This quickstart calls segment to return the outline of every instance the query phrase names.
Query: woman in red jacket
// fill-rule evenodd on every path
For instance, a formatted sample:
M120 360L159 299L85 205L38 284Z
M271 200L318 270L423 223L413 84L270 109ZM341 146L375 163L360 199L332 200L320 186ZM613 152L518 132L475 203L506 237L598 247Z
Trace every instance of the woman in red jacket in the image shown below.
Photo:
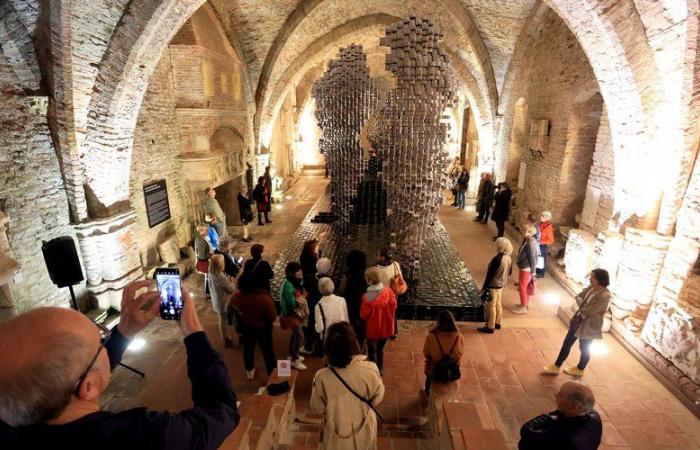
M547 262L548 248L554 241L554 228L551 222L552 214L548 211L543 211L540 216L540 222L539 226L540 232L540 254L543 259L541 264L538 264L538 268L536 270L536 276L539 278L543 278L545 274Z
M368 357L370 361L375 362L381 373L383 366L383 352L387 339L394 334L394 318L397 306L396 296L390 288L384 286L381 280L380 270L375 266L366 270L365 277L368 285L367 292L363 296L360 311L360 317L365 323L365 330L368 346Z

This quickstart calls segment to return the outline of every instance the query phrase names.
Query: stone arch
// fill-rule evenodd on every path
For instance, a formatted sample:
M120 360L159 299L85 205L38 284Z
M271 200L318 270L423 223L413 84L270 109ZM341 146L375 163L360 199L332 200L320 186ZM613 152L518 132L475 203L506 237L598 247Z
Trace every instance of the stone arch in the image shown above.
M495 109L498 102L498 91L496 85L495 76L489 53L479 33L478 28L468 9L459 0L441 0L445 8L460 25L480 65L477 70L483 75L479 77L480 87ZM258 111L262 110L267 102L270 78L276 63L285 45L294 32L302 23L304 19L308 16L321 4L323 0L302 0L288 18L276 36L266 56L256 91L255 98ZM262 119L259 114L256 114L254 127L258 137L263 128ZM387 14L373 14L364 17L378 16ZM351 21L358 19L354 17Z
M103 58L97 75L93 94L90 100L86 134L83 151L88 209L92 217L104 217L128 209L128 178L135 123L147 85L164 49L186 21L204 4L204 0L167 0L159 3L137 1L129 3L122 19L113 34ZM244 82L245 96L250 99L249 82ZM243 76L248 77L247 68L243 67ZM238 57L244 63L243 54Z
M340 46L345 42L350 42L354 36L365 36L369 33L375 33L382 34L385 27L394 23L401 18L384 14L374 14L353 19L334 29L325 34L302 52L287 68L268 96L268 99L256 116L260 121L261 151L265 152L266 142L279 111L286 97L285 93L296 78L301 76L308 71L307 67L315 65L318 61L313 57L324 54ZM456 52L446 46L443 47L450 58L454 69L460 80L470 104L473 108L475 119L478 124L479 139L483 149L492 148L493 136L493 115L495 110L492 106L492 99L481 89L473 68L467 66Z
M227 126L217 128L209 139L211 150L218 149L231 152L244 149L245 141L242 135L235 128Z

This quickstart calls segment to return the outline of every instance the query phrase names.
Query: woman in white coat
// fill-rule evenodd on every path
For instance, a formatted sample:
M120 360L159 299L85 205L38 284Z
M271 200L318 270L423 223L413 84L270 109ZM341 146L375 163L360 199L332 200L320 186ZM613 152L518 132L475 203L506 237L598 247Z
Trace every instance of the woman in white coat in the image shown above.
M375 364L366 360L366 356L362 355L352 326L347 322L340 322L328 327L324 347L328 367L319 370L314 377L310 406L312 411L323 414L322 432L319 445L319 449L348 450L372 450L377 448L377 417L373 407L382 401L384 394L384 386L379 370Z

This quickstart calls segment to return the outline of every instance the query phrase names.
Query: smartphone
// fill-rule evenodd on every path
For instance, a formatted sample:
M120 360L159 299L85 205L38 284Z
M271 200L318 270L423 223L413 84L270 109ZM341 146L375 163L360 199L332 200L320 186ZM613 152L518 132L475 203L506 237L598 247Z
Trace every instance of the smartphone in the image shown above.
M239 266L241 266L244 260L244 258L242 255L235 260L235 263Z
M160 294L160 315L163 320L180 320L183 306L180 275L178 268L158 268L155 272L155 277L158 290Z

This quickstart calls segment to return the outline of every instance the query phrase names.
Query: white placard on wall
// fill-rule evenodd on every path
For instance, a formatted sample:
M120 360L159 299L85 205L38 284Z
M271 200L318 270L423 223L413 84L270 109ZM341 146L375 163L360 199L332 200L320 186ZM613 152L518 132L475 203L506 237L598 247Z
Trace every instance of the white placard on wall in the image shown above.
M518 189L524 189L525 187L525 179L527 167L527 165L525 162L521 162L520 165L519 169L518 182Z
M581 224L594 228L596 217L601 195L601 190L596 187L589 186L587 189L582 212L581 215Z

